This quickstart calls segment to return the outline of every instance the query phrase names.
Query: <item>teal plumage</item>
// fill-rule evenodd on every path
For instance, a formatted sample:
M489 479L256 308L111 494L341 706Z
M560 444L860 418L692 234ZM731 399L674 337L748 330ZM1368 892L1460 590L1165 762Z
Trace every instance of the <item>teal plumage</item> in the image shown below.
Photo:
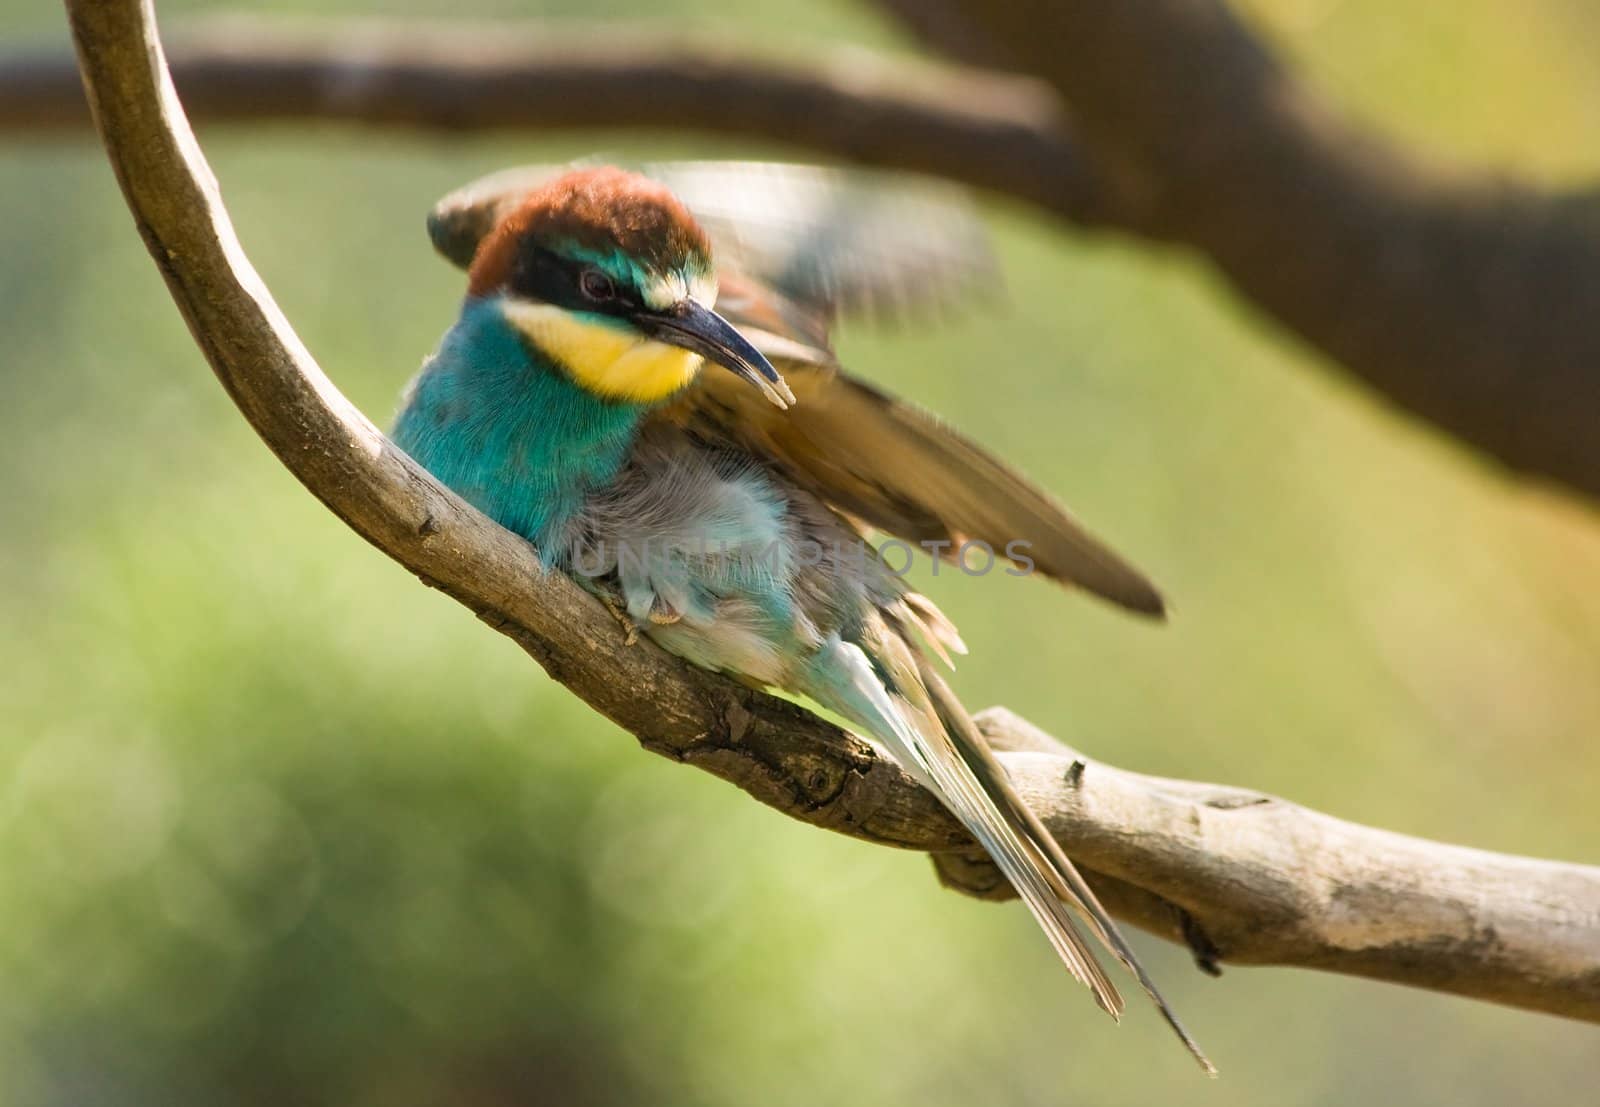
M489 300L470 296L428 368L412 385L394 429L394 440L445 484L502 525L532 541L551 565L560 531L594 489L606 487L621 469L646 408L600 398L534 358L522 337Z
M1000 548L1024 539L1040 573L1089 588L1136 610L1159 612L1160 598L1142 577L1082 531L1056 503L941 423L844 375L825 344L840 266L773 256L749 273L710 265L711 240L689 212L661 186L616 170L583 170L493 197L467 252L443 219L432 224L445 252L471 259L469 293L460 316L407 394L395 430L395 441L460 495L537 546L546 565L570 573L630 626L682 658L748 682L801 693L856 722L963 822L1011 881L1068 968L1114 1016L1123 1002L1076 927L1081 922L1134 972L1196 1057L1209 1068L1072 865L1017 795L965 711L926 658L965 650L950 622L885 564L863 537L865 525L914 541L982 539ZM709 309L715 298L742 331ZM805 278L761 283L779 270Z

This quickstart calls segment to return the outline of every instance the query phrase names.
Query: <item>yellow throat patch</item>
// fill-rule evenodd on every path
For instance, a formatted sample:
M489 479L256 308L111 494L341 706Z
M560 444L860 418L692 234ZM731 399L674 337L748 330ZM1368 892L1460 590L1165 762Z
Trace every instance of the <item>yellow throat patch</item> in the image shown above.
M572 312L546 304L507 299L501 304L504 318L519 330L536 348L558 362L576 383L594 393L611 399L639 403L650 403L666 399L690 383L704 364L701 355L646 338L625 328L587 320Z

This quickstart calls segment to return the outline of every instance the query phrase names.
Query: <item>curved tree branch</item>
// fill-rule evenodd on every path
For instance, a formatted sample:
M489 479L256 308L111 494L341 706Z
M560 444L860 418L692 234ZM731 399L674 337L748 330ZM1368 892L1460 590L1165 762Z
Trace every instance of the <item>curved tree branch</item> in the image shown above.
M1600 497L1600 327L1600 199L1547 193L1493 177L1442 173L1345 123L1300 85L1218 0L1109 5L1088 0L880 0L937 44L967 58L1011 59L1047 81L890 63L855 50L812 65L608 27L602 36L537 28L320 24L313 30L236 19L195 34L177 51L178 82L199 117L221 119L316 118L442 128L661 126L784 140L861 163L927 172L1020 198L1080 225L1110 227L1196 248L1214 261L1249 299L1395 402L1513 467ZM71 66L63 57L16 55L0 60L0 130L54 130L82 123ZM1070 130L1056 92L1073 106Z
M628 648L615 622L569 579L541 574L531 548L444 489L390 442L339 393L304 349L244 256L166 73L147 1L67 0L99 132L141 232L203 353L245 416L288 468L334 512L376 547L516 641L560 681L656 752L716 773L787 815L873 842L936 852L946 881L981 894L995 890L969 839L933 798L865 743L794 705L685 665L645 642ZM1186 940L1208 960L1304 965L1366 975L1600 1022L1600 870L1448 847L1359 827L1258 796L1087 765L1011 716L991 711L983 719L1018 782L1117 913L1152 932Z
M1600 1021L1600 868L1519 858L1423 840L1345 822L1254 791L1146 776L1088 761L1005 709L989 709L979 723L997 746L1017 751L1005 761L1020 791L1059 839L1103 876L1136 893L1156 892L1168 907L1163 927L1153 928L1155 905L1134 920L1191 946L1199 959L1312 967L1472 995L1491 978L1497 1001ZM964 888L1010 891L988 860L943 863L940 872Z

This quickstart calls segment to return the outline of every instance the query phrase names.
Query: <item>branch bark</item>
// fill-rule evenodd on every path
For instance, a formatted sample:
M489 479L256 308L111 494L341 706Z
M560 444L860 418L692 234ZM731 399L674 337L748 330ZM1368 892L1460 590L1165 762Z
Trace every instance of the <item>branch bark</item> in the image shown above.
M136 223L207 360L252 426L309 491L376 547L516 641L551 674L653 751L722 776L786 815L870 841L936 853L945 880L982 895L998 888L963 831L927 793L862 741L796 706L689 667L645 642L627 648L613 619L567 578L542 574L530 548L444 489L390 442L338 392L304 348L244 256L167 75L148 0L66 0L95 119ZM1600 869L1486 854L1365 829L1254 794L1135 775L1082 761L1005 712L990 711L982 720L1020 784L1117 914L1163 936L1185 940L1213 960L1319 966L1600 1022Z
M927 172L1016 197L1078 225L1110 228L1196 249L1212 260L1249 300L1397 404L1512 467L1600 497L1600 334L1591 306L1600 302L1600 203L1591 194L1550 194L1498 177L1441 171L1348 124L1299 84L1218 0L1109 5L1086 0L879 0L935 43L961 57L1018 63L1043 80L890 63L854 49L809 66L735 48L607 29L602 36L535 28L322 24L302 29L235 19L194 35L177 53L179 83L200 117L221 120L312 118L445 129L658 126L787 141L863 164ZM0 131L52 131L82 124L71 65L59 56L15 55L0 61Z

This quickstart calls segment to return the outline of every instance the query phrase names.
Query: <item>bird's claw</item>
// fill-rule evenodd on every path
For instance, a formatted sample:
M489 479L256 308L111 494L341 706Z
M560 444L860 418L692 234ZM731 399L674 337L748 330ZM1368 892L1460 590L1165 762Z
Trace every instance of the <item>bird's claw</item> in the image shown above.
M639 635L637 625L628 613L609 595L605 593L598 593L598 597L607 610L621 625L625 633L624 645L629 648L637 643Z

